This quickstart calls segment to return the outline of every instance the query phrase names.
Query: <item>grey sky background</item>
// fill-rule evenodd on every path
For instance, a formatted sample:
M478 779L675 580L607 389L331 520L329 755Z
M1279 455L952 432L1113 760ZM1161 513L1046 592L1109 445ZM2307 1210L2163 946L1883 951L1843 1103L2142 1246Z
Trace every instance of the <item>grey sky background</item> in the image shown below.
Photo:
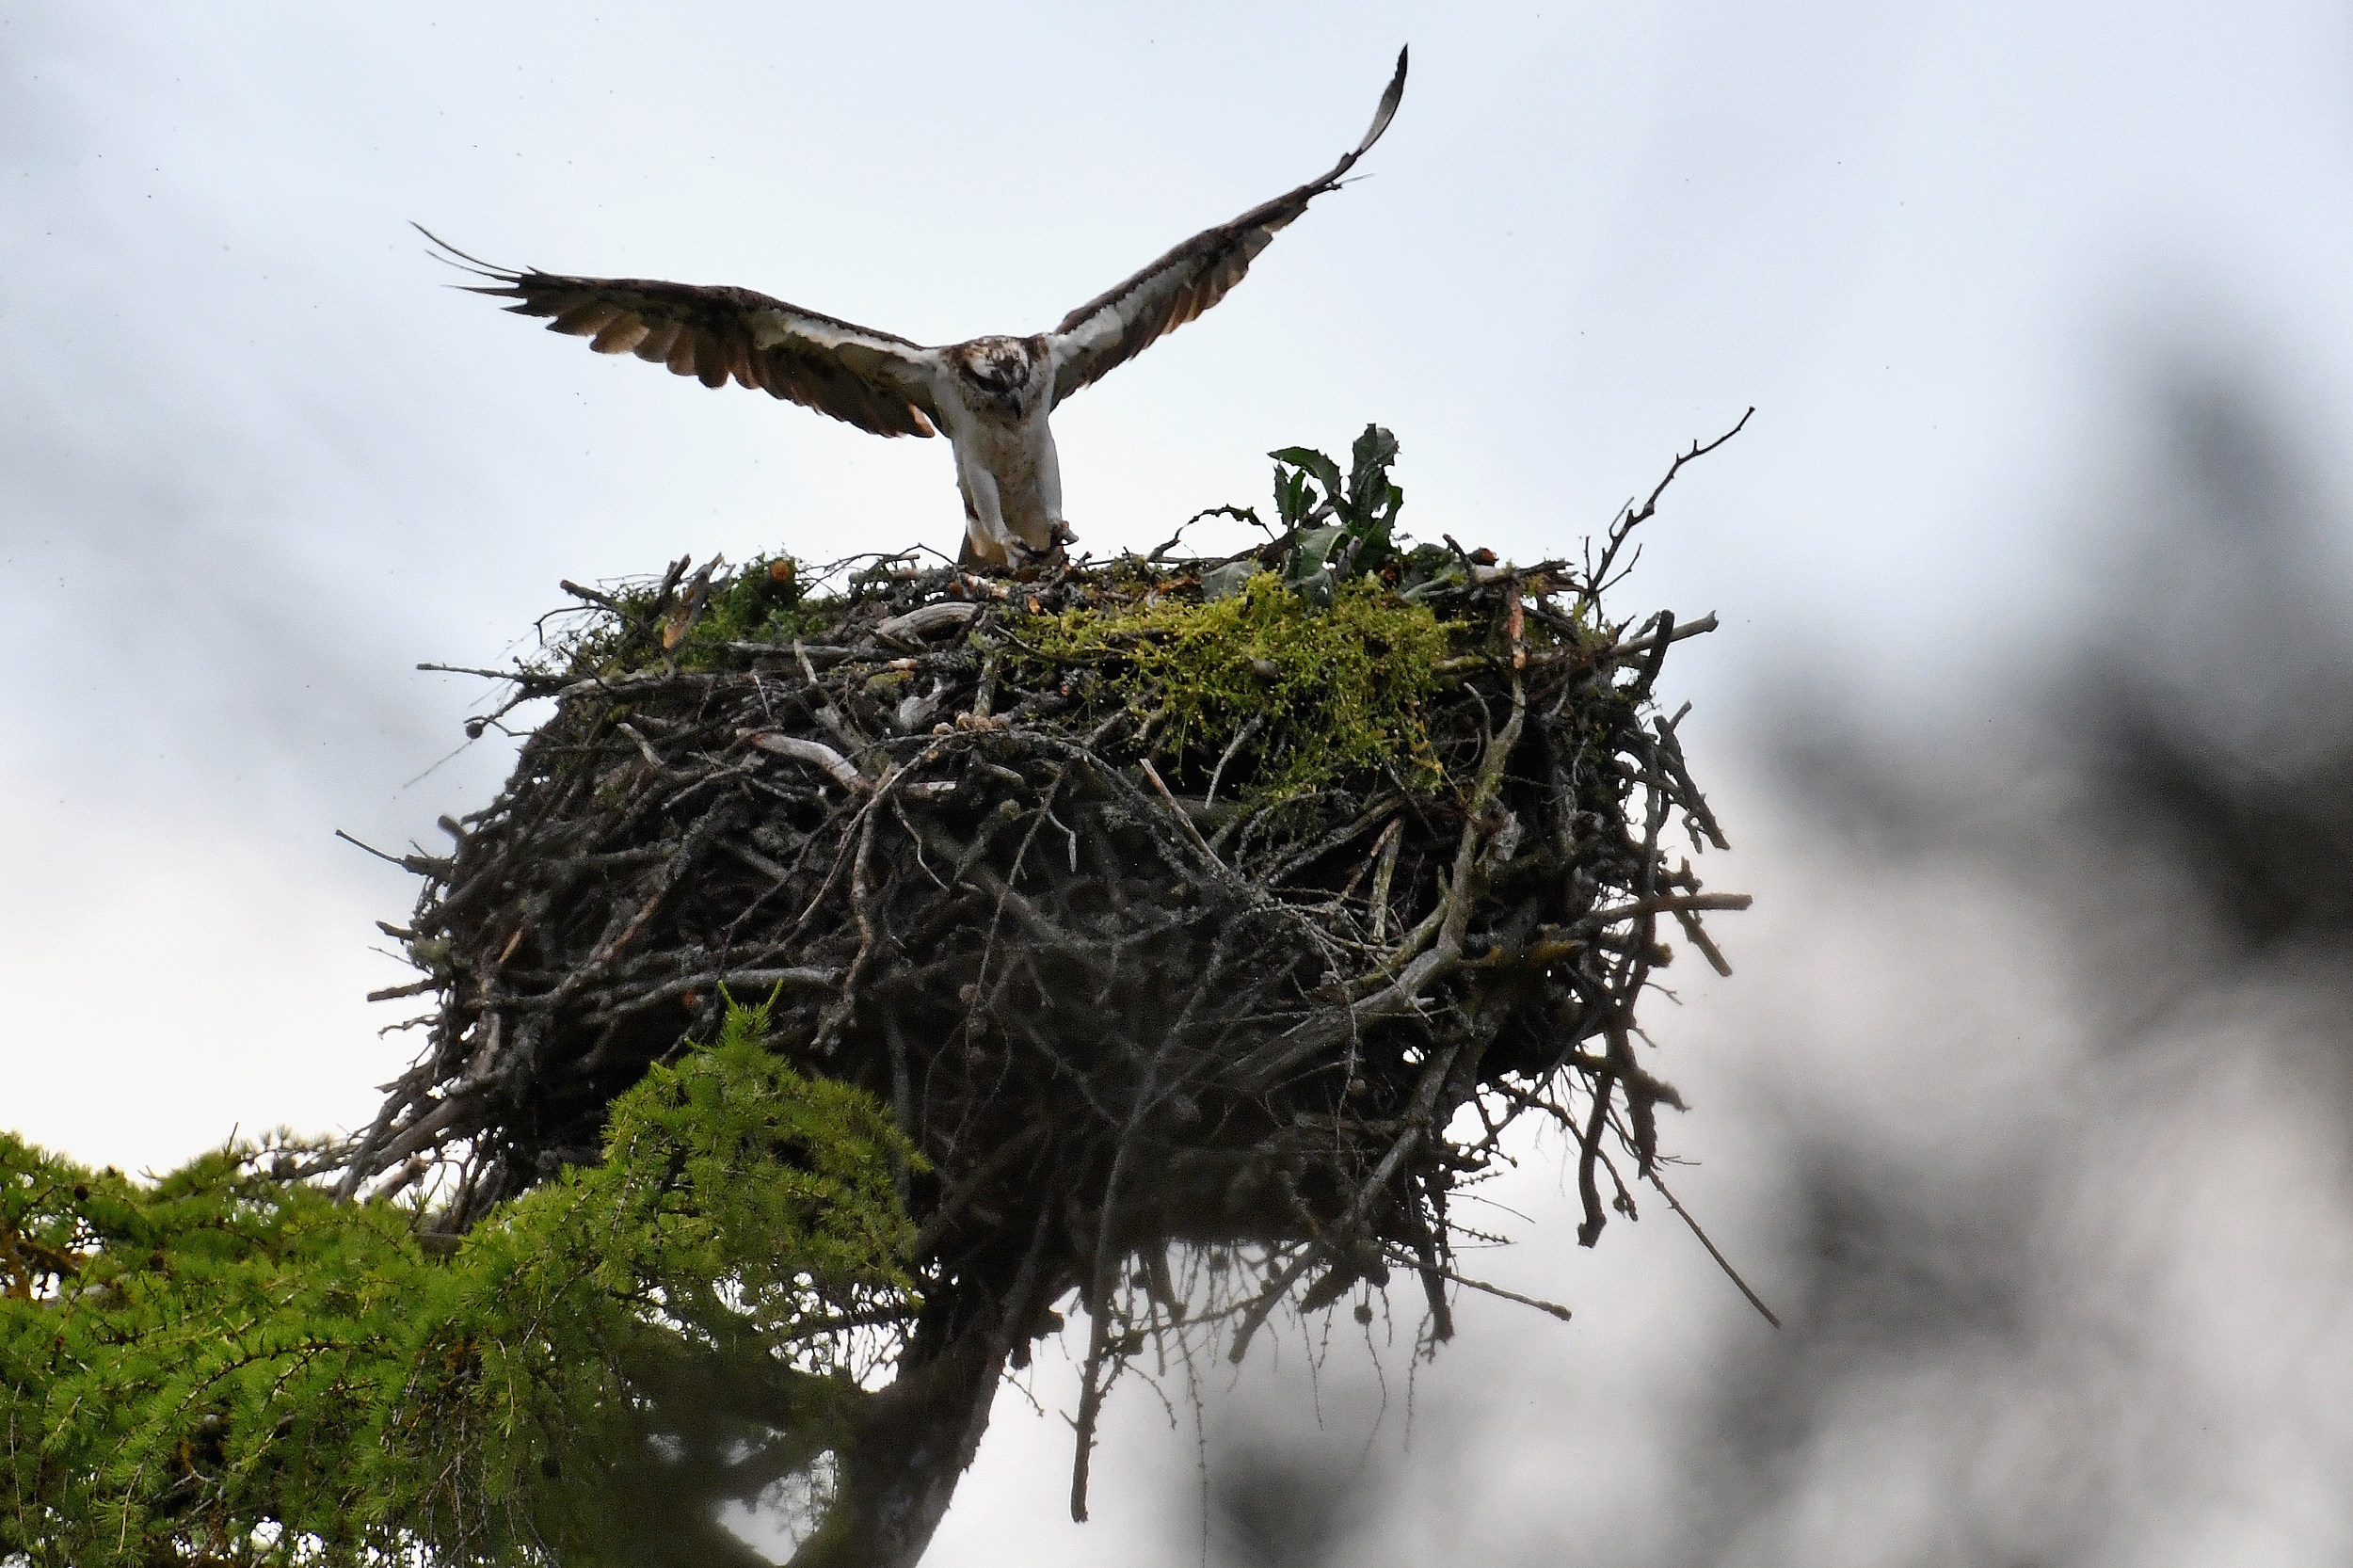
M1678 482L1623 607L1725 618L1678 659L1695 757L1741 847L1712 877L1759 893L1759 912L1724 936L1742 971L1654 1025L1700 1110L1679 1126L1701 1212L1802 1303L1802 1148L1790 1128L1833 1106L1861 1147L1932 1151L1944 1188L2079 1192L1995 1240L2010 1277L2106 1282L2087 1298L2189 1386L2240 1386L2182 1447L2144 1376L2093 1424L2230 1483L2194 1519L2153 1461L2115 1470L2147 1534L2069 1546L1938 1536L1901 1478L1969 1472L1991 1493L2042 1474L1993 1438L2059 1379L2029 1358L1990 1384L1954 1362L1843 1389L1863 1408L1793 1448L1827 1490L1780 1492L1693 1548L1691 1477L1732 1473L1679 1455L1723 1386L1779 1355L1666 1215L1613 1229L1594 1255L1559 1245L1545 1160L1503 1194L1545 1240L1497 1259L1495 1276L1578 1308L1574 1326L1471 1310L1463 1345L1417 1375L1413 1455L1401 1460L1404 1362L1390 1357L1392 1416L1362 1461L1363 1358L1334 1353L1323 1438L1281 1426L1304 1346L1229 1400L1297 1450L1327 1439L1388 1498L1487 1498L1494 1550L1605 1560L2048 1560L2314 1561L2353 1539L2313 1465L2347 1450L2318 1416L2296 1464L2258 1440L2255 1416L2343 1386L2344 1193L2319 1198L2339 1125L2257 1072L2207 1088L2265 1127L2257 1225L2217 1255L2108 1242L2170 1227L2202 1200L2185 1175L2137 1208L2023 1155L2003 1106L2096 1093L2109 1110L2063 1140L2121 1160L2206 1135L2091 1069L2110 1001L2071 950L2108 916L2016 888L1974 851L1920 881L1820 826L1781 766L1793 691L1833 696L1862 730L1935 743L1947 779L2036 777L2038 740L2009 723L2057 649L2134 619L2155 580L2121 569L2185 439L2159 392L2187 374L2245 388L2313 498L2353 493L2353 14L2325 4L1667 6L708 7L0 5L0 804L16 887L0 907L8 1126L87 1159L162 1166L244 1127L348 1125L408 1056L360 994L406 976L370 946L408 906L408 880L330 836L397 845L489 797L509 756L495 740L453 753L482 684L410 666L497 662L572 580L649 571L676 554L952 546L960 524L945 441L882 441L796 408L606 360L447 288L408 220L501 263L741 284L926 342L1041 328L1180 239L1321 169L1360 134L1400 41L1415 49L1404 108L1357 184L1315 204L1227 301L1057 414L1068 510L1086 548L1147 548L1202 506L1264 501L1270 447L1344 444L1370 419L1401 436L1406 525L1530 558L1570 550L1683 446L1759 408L1748 433ZM1065 1429L1008 1399L936 1549L943 1560L1198 1560L1193 1431L1128 1390L1091 1528L1055 1525ZM2348 537L2316 499L2299 630L2338 624ZM1439 1560L1430 1510L1384 1525L1396 1561ZM1896 1438L1904 1392L1981 1416ZM2262 1342L2287 1361L2205 1368L2188 1347ZM1587 1510L1609 1549L1542 1523ZM2025 841L2016 804L1985 841Z

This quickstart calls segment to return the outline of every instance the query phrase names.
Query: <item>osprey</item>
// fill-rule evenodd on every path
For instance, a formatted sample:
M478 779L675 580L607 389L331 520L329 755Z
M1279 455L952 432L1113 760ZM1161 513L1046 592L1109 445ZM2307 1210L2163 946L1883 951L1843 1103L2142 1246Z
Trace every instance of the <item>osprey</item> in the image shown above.
M549 330L585 337L600 354L631 353L716 389L731 380L885 436L949 436L967 517L964 564L1002 567L1039 558L1073 536L1064 523L1058 461L1048 420L1061 402L1224 298L1272 238L1340 179L1385 133L1402 97L1408 56L1402 49L1367 135L1326 173L1179 245L1114 288L1071 312L1053 330L1024 337L991 335L933 348L740 288L508 270L479 262L421 229L434 244L489 282L472 291L516 300L509 312L550 320Z

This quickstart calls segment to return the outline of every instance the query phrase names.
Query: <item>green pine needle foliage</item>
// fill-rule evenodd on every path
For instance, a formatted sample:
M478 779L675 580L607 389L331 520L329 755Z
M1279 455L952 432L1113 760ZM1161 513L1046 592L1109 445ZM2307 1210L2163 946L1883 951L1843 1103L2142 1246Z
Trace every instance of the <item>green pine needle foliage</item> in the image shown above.
M341 1204L290 1174L307 1146L289 1140L230 1145L150 1182L85 1168L0 1133L0 1561L35 1564L636 1563L685 1549L709 1514L664 1518L661 1494L691 1497L694 1464L724 1465L760 1449L785 1474L822 1456L856 1385L841 1358L841 1320L908 1301L899 1258L910 1236L893 1181L913 1158L871 1096L794 1075L763 1047L766 1008L735 1007L719 1040L650 1075L615 1102L601 1164L575 1168L495 1212L456 1246L428 1247L421 1204Z

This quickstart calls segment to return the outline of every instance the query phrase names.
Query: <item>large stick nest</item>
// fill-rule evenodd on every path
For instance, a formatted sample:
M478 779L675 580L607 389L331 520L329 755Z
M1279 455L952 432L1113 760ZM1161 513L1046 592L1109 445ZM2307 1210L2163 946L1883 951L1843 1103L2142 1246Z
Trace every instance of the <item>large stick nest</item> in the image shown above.
M1083 1426L1091 1428L1102 1365L1185 1310L1165 1266L1172 1242L1250 1265L1225 1297L1240 1346L1278 1300L1313 1307L1417 1272L1440 1339L1455 1273L1449 1196L1487 1165L1508 1126L1532 1112L1574 1137L1589 1244L1637 1175L1656 1176L1657 1106L1681 1103L1637 1049L1636 1006L1676 933L1721 969L1700 915L1747 901L1704 892L1687 856L1723 839L1653 696L1671 646L1713 622L1612 621L1599 603L1627 531L1649 508L1621 518L1599 559L1512 568L1451 546L1414 587L1445 641L1401 714L1392 755L1302 772L1304 720L1275 670L1264 711L1216 708L1150 679L1144 651L1168 635L1125 616L1197 604L1255 563L1121 561L1007 580L884 561L807 592L782 561L581 595L592 624L507 679L552 705L494 804L457 824L449 857L407 856L425 884L405 938L437 1000L428 1048L350 1153L350 1183L451 1171L451 1228L598 1149L607 1104L654 1063L712 1035L726 1001L775 996L773 1043L804 1072L856 1082L890 1107L929 1166L905 1180L927 1302L950 1300L957 1278L1021 1279L1021 1321L1000 1326L1016 1362L1073 1288L1095 1320ZM1289 613L1333 617L1301 594Z

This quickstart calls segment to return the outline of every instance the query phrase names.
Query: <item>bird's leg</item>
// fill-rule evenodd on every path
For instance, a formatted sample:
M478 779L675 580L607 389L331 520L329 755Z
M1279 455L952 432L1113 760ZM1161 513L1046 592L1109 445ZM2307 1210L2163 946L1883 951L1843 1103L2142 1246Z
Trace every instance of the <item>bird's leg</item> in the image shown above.
M1003 542L1008 560L1015 569L1043 568L1061 564L1066 557L1065 546L1078 536L1064 522L1057 521L1051 525L1048 545L1043 548L1034 547L1016 535L1008 534Z

